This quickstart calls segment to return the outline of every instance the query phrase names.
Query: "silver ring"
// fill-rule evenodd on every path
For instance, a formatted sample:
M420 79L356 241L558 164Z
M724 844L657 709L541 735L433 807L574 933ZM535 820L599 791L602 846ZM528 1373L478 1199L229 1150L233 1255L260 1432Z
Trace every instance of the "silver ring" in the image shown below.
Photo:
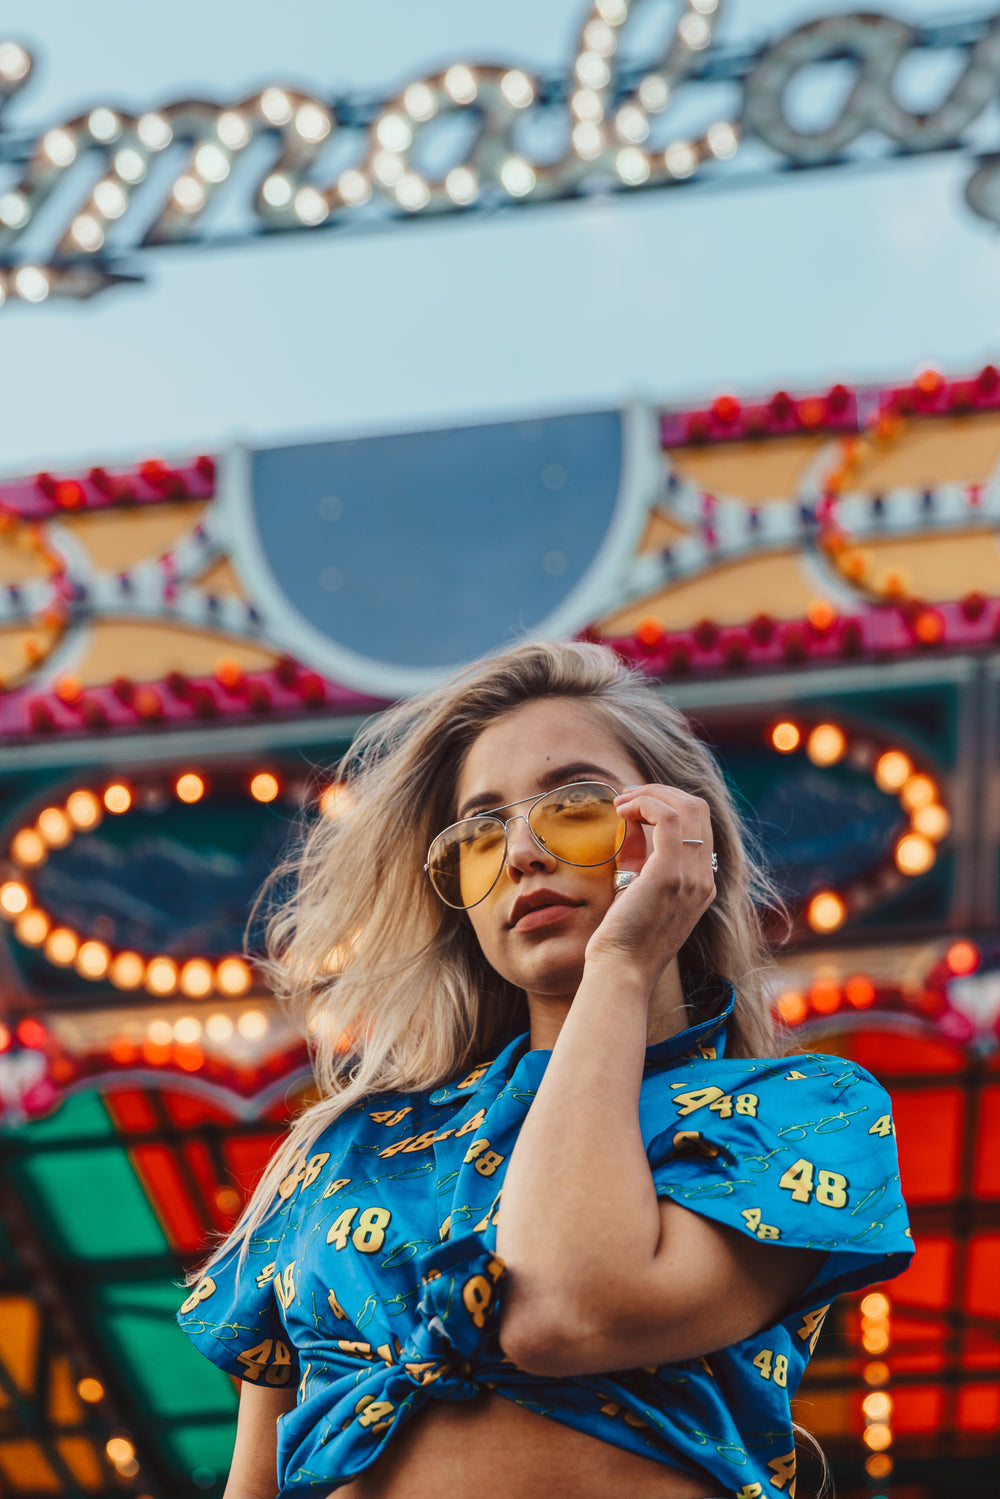
M615 872L614 881L614 888L616 894L626 889L637 877L637 873L633 871L628 871L620 870Z
M703 844L704 840L698 839L681 839L682 844L699 845Z
M711 855L711 866L714 873L718 871L718 863L717 854L713 851Z

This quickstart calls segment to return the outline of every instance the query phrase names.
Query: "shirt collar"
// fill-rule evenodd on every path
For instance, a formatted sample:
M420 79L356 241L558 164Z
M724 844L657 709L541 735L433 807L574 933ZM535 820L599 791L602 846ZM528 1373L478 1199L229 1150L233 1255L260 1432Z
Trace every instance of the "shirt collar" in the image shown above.
M679 1059L695 1053L699 1047L712 1047L716 1057L724 1057L728 1025L734 1009L735 997L732 982L717 975L707 975L699 985L686 996L688 1005L700 1008L710 1005L713 1012L708 1018L692 1025L663 1041L646 1046L644 1071L658 1070ZM428 1100L433 1104L442 1104L477 1095L484 1090L495 1092L501 1089L524 1056L535 1055L549 1057L551 1050L530 1051L530 1032L525 1032L513 1038L491 1062L472 1067L455 1083L447 1084L431 1093Z
M689 1005L696 1005L700 1008L710 1006L713 1013L706 1019L690 1026L663 1041L646 1047L645 1070L656 1069L695 1052L701 1047L712 1047L717 1058L724 1057L729 1023L734 1008L735 994L731 982L716 975L708 975L698 987L686 996Z

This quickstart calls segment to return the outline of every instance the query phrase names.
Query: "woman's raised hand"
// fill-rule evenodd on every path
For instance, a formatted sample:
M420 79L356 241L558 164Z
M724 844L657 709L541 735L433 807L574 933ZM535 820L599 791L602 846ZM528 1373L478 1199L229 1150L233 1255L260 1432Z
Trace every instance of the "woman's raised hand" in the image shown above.
M669 786L652 784L628 788L616 799L617 811L626 824L625 840L617 858L617 870L636 872L637 878L617 896L587 945L587 962L613 957L654 986L715 897L716 890L712 864L713 840L709 806L704 800Z

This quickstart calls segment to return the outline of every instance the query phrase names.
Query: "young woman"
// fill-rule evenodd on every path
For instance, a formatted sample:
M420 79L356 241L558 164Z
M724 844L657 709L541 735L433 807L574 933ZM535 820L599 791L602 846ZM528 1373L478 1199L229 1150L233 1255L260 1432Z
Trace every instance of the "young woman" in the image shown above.
M789 1404L835 1294L899 1273L913 1251L899 1187L889 1099L865 1070L832 1056L781 1057L762 981L764 954L758 911L770 888L744 846L738 817L720 770L682 716L605 647L530 643L483 662L369 724L347 759L345 809L313 823L294 862L295 895L270 923L271 974L313 1041L319 1099L298 1118L230 1237L208 1264L179 1312L182 1327L210 1359L243 1381L229 1499L534 1499L702 1499L795 1495L795 1448Z

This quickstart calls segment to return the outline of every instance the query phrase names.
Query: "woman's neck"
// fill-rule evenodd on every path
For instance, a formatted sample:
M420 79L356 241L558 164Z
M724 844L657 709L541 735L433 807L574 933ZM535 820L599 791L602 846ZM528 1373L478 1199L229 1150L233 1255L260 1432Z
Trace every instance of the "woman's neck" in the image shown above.
M650 998L648 1014L647 1044L654 1044L675 1035L688 1026L690 1019L686 1010L678 963L675 957L665 970ZM532 1050L552 1050L569 1011L574 995L534 995L529 993L527 997L530 1019L530 1045Z

